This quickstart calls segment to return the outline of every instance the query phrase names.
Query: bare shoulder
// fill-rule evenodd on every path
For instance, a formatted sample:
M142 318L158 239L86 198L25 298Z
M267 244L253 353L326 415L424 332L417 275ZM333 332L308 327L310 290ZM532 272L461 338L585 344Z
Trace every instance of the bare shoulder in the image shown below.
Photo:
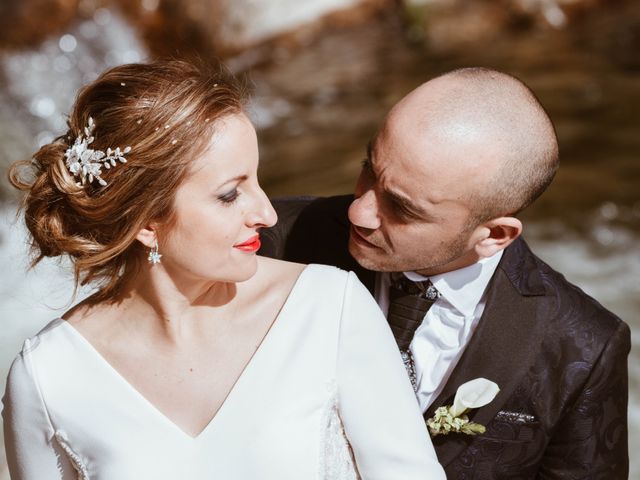
M258 257L258 269L255 278L256 283L264 287L274 286L278 286L286 290L290 289L307 266L306 264L297 263L274 259L266 257Z

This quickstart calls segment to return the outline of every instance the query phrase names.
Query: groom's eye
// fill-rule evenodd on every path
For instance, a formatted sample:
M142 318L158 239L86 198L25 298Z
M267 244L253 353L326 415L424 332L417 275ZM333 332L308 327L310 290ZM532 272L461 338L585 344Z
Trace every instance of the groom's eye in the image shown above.
M402 201L390 195L390 203L392 210L399 219L403 221L409 221L421 219L420 215L409 207Z
M372 176L375 176L373 169L373 167L370 159L366 158L361 161L362 166L362 170L368 174Z
M415 214L407 209L406 207L401 204L394 202L393 206L394 210L399 217L405 219L412 219L416 218Z

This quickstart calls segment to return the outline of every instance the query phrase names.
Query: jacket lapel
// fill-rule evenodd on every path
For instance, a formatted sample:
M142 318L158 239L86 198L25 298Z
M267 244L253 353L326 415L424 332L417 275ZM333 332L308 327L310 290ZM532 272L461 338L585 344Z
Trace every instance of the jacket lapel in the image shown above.
M458 387L469 380L484 377L498 384L500 391L494 400L486 406L469 413L470 420L487 426L511 396L530 366L532 356L537 349L537 345L542 337L535 332L539 296L544 294L544 287L536 268L530 261L533 256L524 242L519 239L505 252L488 288L487 303L479 324L461 358L442 391L425 413L425 419L433 416L435 409L444 405L451 405ZM440 461L445 467L472 441L473 437L462 434L438 435L432 439Z

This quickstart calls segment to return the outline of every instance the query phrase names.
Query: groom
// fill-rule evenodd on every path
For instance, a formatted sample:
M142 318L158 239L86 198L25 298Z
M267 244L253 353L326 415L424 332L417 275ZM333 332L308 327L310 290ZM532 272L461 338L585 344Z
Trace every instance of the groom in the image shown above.
M486 426L486 433L476 436L454 433L432 437L436 451L450 479L626 479L628 474L627 425L627 358L630 348L630 331L625 324L535 256L521 237L523 226L517 215L547 189L558 167L558 147L552 123L531 91L516 78L491 70L476 68L453 71L421 85L394 106L370 146L353 196L284 199L274 202L281 218L277 226L265 232L262 254L307 263L324 263L355 271L387 314L401 349L404 341L418 400L427 420L439 406L450 405L459 385L480 376L496 382L501 390L492 402L468 413L472 421ZM412 327L397 324L395 299L409 281L420 281L438 294Z

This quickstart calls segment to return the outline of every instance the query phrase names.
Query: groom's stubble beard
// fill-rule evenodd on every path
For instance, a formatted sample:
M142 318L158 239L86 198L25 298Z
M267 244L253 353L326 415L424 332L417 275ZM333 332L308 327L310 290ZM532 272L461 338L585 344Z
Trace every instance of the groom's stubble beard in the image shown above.
M427 275L447 272L446 265L453 263L470 252L468 242L470 234L473 229L466 228L448 241L440 242L434 245L421 245L410 251L406 248L398 251L392 245L376 248L363 247L354 243L350 235L349 244L349 251L359 265L368 270L380 272L395 272L410 271L421 272Z

